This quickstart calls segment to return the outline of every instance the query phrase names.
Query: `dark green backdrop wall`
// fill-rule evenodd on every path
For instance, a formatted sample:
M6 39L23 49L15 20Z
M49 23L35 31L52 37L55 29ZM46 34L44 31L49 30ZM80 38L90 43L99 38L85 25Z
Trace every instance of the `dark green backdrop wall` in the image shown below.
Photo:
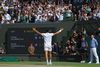
M54 32L57 32L55 31L60 30L58 29L63 27L64 29L64 31L60 34L56 36L55 37L56 42L60 42L62 39L66 41L67 39L71 34L71 30L74 29L81 29L81 27L85 27L88 31L91 30L89 31L94 32L94 30L98 27L100 27L100 24L95 24L93 21L93 24L92 24L88 22L89 23L85 22L86 23L82 22L77 22L77 23L73 21L65 21L61 22L52 22L48 23L50 22L46 23L41 23L27 24L20 24L22 23L18 24L0 24L0 46L5 47L5 42L7 42L6 39L6 34L9 29L15 29L13 28L22 29L28 29L32 31L32 27L34 27L38 29L47 28L54 28L55 29ZM96 38L98 39L99 44L98 51L100 57L100 48L99 50L100 46L100 37Z
M67 36L67 35L73 26L74 24L74 22L70 21L66 21L68 22L55 22L41 23L27 24L20 24L22 23L18 24L1 24L0 27L0 46L4 47L6 46L4 45L9 45L11 41L13 42L14 40L11 40L11 37L15 36L20 37L18 36L23 37L24 37L25 40L25 38L27 35L27 40L28 40L29 36L28 38L29 35L33 35L32 32L32 26L33 27L37 28L39 31L44 32L46 31L43 31L49 28L52 28L53 30L53 32L55 32L61 28L63 27L64 29L64 31L56 36L54 36L54 38L56 42L60 42L64 36L65 37L67 37L70 35ZM24 34L22 31L22 30L25 31L23 30L28 31L28 30L31 31L31 33L30 34L26 34L28 35ZM21 44L25 44L24 40L22 43L22 41L21 40L20 42ZM17 32L13 34L10 32L15 32L13 31ZM7 46L7 48L11 48L8 46ZM19 42L19 41L16 41L16 43ZM12 44L17 45L15 43ZM64 39L67 40L67 38ZM25 35L26 35L26 36L23 36ZM8 52L9 54L9 51Z

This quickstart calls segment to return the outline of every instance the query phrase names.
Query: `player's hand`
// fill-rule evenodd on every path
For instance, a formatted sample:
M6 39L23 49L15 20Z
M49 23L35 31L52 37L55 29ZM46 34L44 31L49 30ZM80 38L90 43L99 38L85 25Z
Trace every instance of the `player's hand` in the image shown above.
M35 30L37 29L33 28L31 29Z
M64 28L60 28L60 30L64 30Z

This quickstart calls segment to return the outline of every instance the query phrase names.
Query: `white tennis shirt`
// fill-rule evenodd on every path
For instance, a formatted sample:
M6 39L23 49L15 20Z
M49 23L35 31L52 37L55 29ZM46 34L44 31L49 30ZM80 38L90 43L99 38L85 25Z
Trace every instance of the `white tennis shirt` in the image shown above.
M51 46L52 42L52 36L55 34L51 33L42 33L42 35L44 38L44 45L47 46Z

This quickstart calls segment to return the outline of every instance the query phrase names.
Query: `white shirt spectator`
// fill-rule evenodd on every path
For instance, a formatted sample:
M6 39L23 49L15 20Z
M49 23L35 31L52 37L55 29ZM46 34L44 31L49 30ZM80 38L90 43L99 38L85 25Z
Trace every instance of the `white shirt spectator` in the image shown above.
M13 2L17 2L17 0L13 0Z
M3 0L3 4L4 3L8 0Z
M36 20L34 21L38 22L42 22L42 16L41 15L37 15L36 18Z
M71 12L70 8L68 11L67 9L67 17L71 17L72 10Z
M97 14L97 17L100 18L100 10Z
M53 16L53 13L49 12L48 14L49 16Z
M7 13L5 14L4 15L5 20L10 21L11 20L11 16Z
M7 6L5 6L3 7L4 11L8 11L9 7Z
M61 21L62 21L64 17L62 13L59 15L59 16L58 20Z
M51 4L47 4L49 5L46 7L50 8L51 6Z

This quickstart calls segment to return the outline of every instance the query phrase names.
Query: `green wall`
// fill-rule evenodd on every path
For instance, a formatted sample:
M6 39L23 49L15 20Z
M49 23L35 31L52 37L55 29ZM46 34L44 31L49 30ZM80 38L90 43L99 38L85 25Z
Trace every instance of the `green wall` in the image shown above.
M52 22L40 23L36 23L30 24L32 23L28 24L23 24L21 23L17 24L19 23L15 24L0 24L0 46L3 46L4 47L3 43L5 42L5 37L6 31L10 28L33 28L31 27L41 28L48 27L46 28L52 27L57 29L55 30L60 30L58 29L63 27L64 29L64 31L56 36L55 37L57 38L55 38L57 42L60 42L62 39L62 37L64 41L65 39L65 42L70 35L71 35L71 31L70 31L75 24L75 22L73 21L64 21L62 22ZM93 24L92 24L88 22L84 23L85 22L76 22L76 26L72 29L77 29L75 28L80 29L82 26L86 28L86 30L90 31L89 30L92 32L94 32L95 28L100 27L100 25L97 24L97 26L94 22L96 21L93 21ZM97 37L97 39L99 43L98 52L100 57L100 48L99 50L100 46L100 37ZM90 22L92 22L91 20Z
M66 21L68 22L62 21L64 22L52 22L40 23L36 23L30 24L32 23L28 24L23 23L25 24L21 23L17 24L19 23L13 24L0 24L0 46L3 46L3 44L5 41L5 37L6 33L9 28L33 28L31 27L41 28L48 27L46 28L52 27L57 29L55 30L60 30L58 29L63 27L64 29L64 31L60 34L56 36L54 37L56 37L56 41L59 42L61 41L62 37L67 37L68 31L70 31L74 24L74 22L72 21Z

